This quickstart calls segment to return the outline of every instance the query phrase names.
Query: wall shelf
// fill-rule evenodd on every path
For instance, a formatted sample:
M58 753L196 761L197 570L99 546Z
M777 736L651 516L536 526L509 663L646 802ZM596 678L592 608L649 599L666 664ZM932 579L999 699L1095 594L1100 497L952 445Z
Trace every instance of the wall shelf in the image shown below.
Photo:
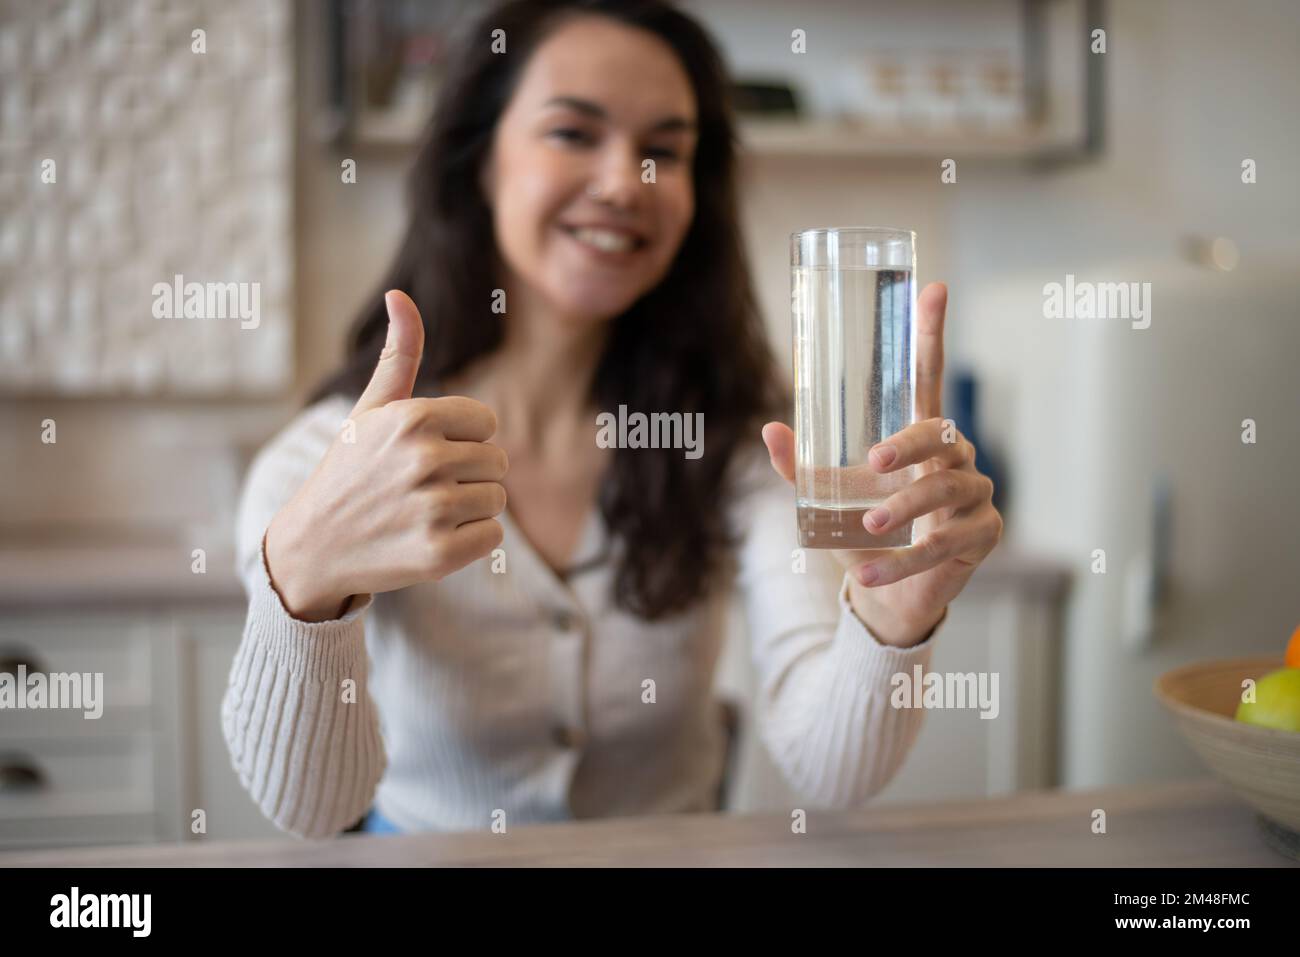
M1047 131L1021 130L982 133L948 132L927 133L877 129L866 125L834 120L771 120L744 118L739 123L740 138L746 152L755 157L815 158L819 157L925 159L953 159L1029 160L1082 146Z
M716 0L693 0L688 7L720 44L734 81L766 83L796 110L773 115L738 113L739 137L750 157L1019 161L1050 165L1085 160L1099 153L1103 140L1102 57L1088 53L1089 32L1105 23L1104 0L928 0L905 9L887 3L832 0L810 7L798 22L807 28L812 52L803 57L790 53L790 12L777 0L756 0L742 9ZM436 90L436 65L463 21L475 8L461 0L448 0L414 11L396 0L331 0L328 70L329 116L320 126L337 145L405 149L416 146ZM885 96L876 84L883 64L908 77L927 64L932 74L938 63L967 95L939 98L925 82L904 86L914 98ZM377 75L389 80L383 106L370 105L366 78ZM996 93L969 87L988 72L990 62L1001 71ZM437 50L431 63L420 58Z

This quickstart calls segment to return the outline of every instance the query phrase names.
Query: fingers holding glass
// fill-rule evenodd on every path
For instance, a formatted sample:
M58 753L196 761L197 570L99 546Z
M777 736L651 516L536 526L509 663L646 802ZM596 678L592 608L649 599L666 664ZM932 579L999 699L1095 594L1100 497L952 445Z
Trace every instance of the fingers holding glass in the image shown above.
M993 483L986 476L974 471L944 469L921 476L914 482L889 496L884 502L868 511L864 517L864 525L872 534L885 534L920 517L943 508L963 509L992 499Z

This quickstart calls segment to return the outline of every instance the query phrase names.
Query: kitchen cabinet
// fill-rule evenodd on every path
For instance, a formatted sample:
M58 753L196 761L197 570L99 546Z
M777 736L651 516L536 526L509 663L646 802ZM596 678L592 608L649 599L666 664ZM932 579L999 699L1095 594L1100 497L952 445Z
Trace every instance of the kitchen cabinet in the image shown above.
M245 604L227 553L210 555L207 574L192 575L185 550L135 546L96 548L98 573L79 588L72 574L82 561L65 548L6 549L0 556L0 669L103 674L102 715L88 719L82 710L0 710L0 848L191 841L225 838L286 838L252 805L231 766L220 725L220 703L244 622ZM205 833L192 832L193 811L203 810Z

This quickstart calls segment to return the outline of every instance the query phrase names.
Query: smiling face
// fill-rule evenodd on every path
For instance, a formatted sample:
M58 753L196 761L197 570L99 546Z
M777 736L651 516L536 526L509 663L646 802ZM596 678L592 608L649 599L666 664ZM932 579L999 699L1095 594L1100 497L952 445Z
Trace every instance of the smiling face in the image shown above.
M605 320L625 310L666 275L695 213L691 172L695 146L696 102L689 79L672 49L654 34L599 16L580 16L557 27L534 51L496 128L481 186L492 213L497 247L507 273L507 287L518 290L520 282L561 316L582 320ZM654 159L654 182L643 182L643 162Z

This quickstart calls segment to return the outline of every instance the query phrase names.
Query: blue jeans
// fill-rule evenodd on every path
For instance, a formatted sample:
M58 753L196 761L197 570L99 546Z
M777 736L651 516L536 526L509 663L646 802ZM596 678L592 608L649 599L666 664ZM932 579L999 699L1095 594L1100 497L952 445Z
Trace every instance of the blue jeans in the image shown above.
M376 808L372 807L363 822L362 829L363 833L380 834L397 834L404 833L394 823L380 815Z

